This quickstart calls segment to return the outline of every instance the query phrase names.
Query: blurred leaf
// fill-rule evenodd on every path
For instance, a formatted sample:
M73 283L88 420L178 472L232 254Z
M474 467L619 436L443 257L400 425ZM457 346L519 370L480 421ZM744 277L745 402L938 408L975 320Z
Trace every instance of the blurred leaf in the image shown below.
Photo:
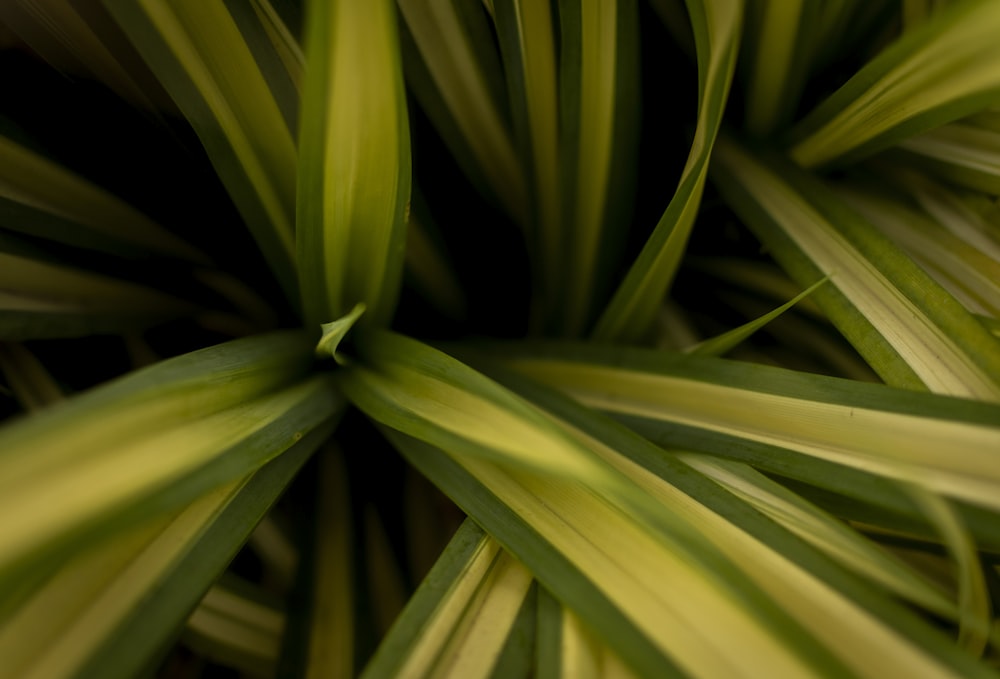
M908 162L919 164L946 181L1000 196L1000 131L988 129L961 123L953 123L940 126L923 134L901 141L897 147L906 152L905 157Z
M495 23L506 74L514 127L523 174L531 181L524 193L531 195L530 211L525 207L521 221L528 227L529 239L538 279L538 297L542 300L556 300L564 283L565 260L563 246L567 237L562 211L560 159L560 116L557 42L552 3L517 0L501 0L495 4Z
M106 5L191 124L205 148L212 163L290 302L296 305L295 240L296 153L295 142L276 99L237 24L222 0L106 0Z
M299 334L284 333L239 340L172 359L133 373L33 416L8 425L0 431L0 499L6 519L0 520L0 575L8 592L30 570L53 562L60 554L116 529L176 508L216 486L245 476L333 417L338 399L327 377L302 378L310 363L310 347Z
M972 654L978 656L982 655L989 641L992 622L991 604L976 546L960 516L948 501L935 494L918 488L910 491L922 509L937 529L955 565L960 619L958 642Z
M362 675L366 678L408 676L448 676L459 677L494 676L511 636L519 633L518 624L524 624L524 612L534 613L534 591L530 572L471 521L467 519L409 602ZM530 647L520 652L530 659ZM508 671L500 676L514 676Z
M154 254L176 257L203 264L207 262L205 256L117 197L56 163L4 136L0 136L0 225L11 230L69 245L118 254Z
M429 2L398 0L398 5L404 24L401 34L404 56L404 66L409 86L467 175L482 186L502 208L518 221L523 222L527 214L527 189L511 136L509 116L503 92L503 74L484 11L476 0L433 0Z
M268 0L224 0L227 9L236 23L282 113L286 126L293 135L297 132L302 83L304 78L305 58L298 43L283 22L277 11Z
M585 627L577 615L562 605L550 594L540 589L538 607L537 676L549 679L581 679L602 677L624 679L635 676L624 662L597 636Z
M87 271L48 263L27 257L0 251L0 338L10 341L59 337L76 337L146 327L155 323L191 314L197 310L196 306L145 286Z
M36 411L62 400L64 396L59 386L38 358L22 344L13 342L0 342L0 369L12 391L24 409L29 412Z
M746 126L750 134L759 137L768 136L792 120L804 84L811 51L814 47L822 4L802 0L786 0L779 2L758 0L749 2L747 40L749 48L750 73L746 104ZM824 3L831 6L838 3Z
M276 602L265 602L246 594L243 590L250 589L248 583L226 578L210 588L187 620L183 637L188 646L202 653L214 662L237 668L248 675L264 679L273 676L284 626L284 616Z
M172 109L172 103L160 84L141 60L100 0L74 0L70 3L59 0L11 0L0 4L0 24L6 24L28 45L54 67L66 73L89 73L129 101L150 109Z
M437 310L452 319L462 319L467 313L466 294L442 245L436 236L438 232L434 227L426 202L418 191L414 191L407 226L407 236L405 260L407 271L412 277L415 286L424 294Z
M99 542L72 556L0 628L0 644L5 659L0 677L52 677L101 676L110 679L127 679L148 668L149 659L162 651L255 526L321 440L314 431L248 479L240 478L214 489L172 515L165 514L116 536L114 541Z
M328 679L355 676L355 660L354 656L355 632L354 553L352 542L350 486L343 452L329 443L320 453L318 486L314 561L310 569L311 581L310 611L304 676Z
M811 167L847 162L890 146L897 142L979 110L994 102L1000 93L1000 46L994 38L1000 26L1000 6L990 0L962 0L950 4L907 32L887 49L869 62L844 85L807 116L795 129L790 155L799 165Z

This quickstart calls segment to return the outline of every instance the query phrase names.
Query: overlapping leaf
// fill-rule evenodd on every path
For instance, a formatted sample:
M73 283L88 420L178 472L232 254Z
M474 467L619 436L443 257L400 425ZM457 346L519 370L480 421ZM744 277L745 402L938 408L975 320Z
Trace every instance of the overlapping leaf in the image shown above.
M140 2L110 0L106 6L194 128L241 215L290 301L298 303L295 262L296 149L292 132L247 40L222 0L170 2L147 0ZM274 50L273 43L263 47Z
M805 285L826 274L831 282L813 295L844 335L888 383L989 400L1000 400L1000 359L994 338L951 296L858 215L833 196L819 180L807 176L779 158L755 156L727 138L717 144L713 177L728 200L772 251L785 270Z
M534 410L447 356L389 334L368 335L360 359L339 378L349 398L378 421L406 434L386 433L405 455L531 569L537 578L590 625L640 674L655 675L676 667L696 676L739 675L750 656L754 672L823 672L832 667L849 676L877 675L894 665L943 673L977 672L944 639L869 590L815 555L790 560L792 538L748 523L754 521L746 506L712 494L691 468L684 472L649 443L598 418L593 413L522 386L532 398L541 398L548 411ZM622 410L645 394L657 412L672 412L659 401L673 394L691 410L697 391L691 384L660 384L640 389L650 373L594 366L548 357L538 361L520 360L514 366L601 407ZM978 432L980 454L993 447L1000 432L980 422L948 423ZM856 437L832 447L849 459L839 446L853 443L866 460L873 454L865 442L871 430L864 426ZM835 633L817 622L826 610L853 621ZM824 402L816 411L846 409L862 415L865 398L849 406ZM481 422L507 423L502 429L464 426L474 412ZM733 399L713 394L706 419L720 418L718 403ZM805 434L783 419L774 428L788 427L787 446ZM739 404L732 408L759 422L761 406L751 409ZM606 395L615 384L625 393L610 400ZM813 453L820 444L811 440L803 446ZM892 459L883 465L893 469L903 464ZM747 440L754 435L744 428L739 435ZM733 638L746 644L733 649Z
M810 167L846 162L887 147L901 140L978 111L994 103L1000 93L1000 49L994 37L1000 23L1000 7L989 0L961 0L938 10L868 63L845 84L812 112L796 127L790 155L799 164Z
M679 185L649 239L594 327L592 335L597 341L620 340L634 341L644 337L675 275L697 213L707 173L708 163L727 99L738 52L741 5L727 0L712 0L705 2L690 2L689 8L698 50L699 76L699 103L698 126Z

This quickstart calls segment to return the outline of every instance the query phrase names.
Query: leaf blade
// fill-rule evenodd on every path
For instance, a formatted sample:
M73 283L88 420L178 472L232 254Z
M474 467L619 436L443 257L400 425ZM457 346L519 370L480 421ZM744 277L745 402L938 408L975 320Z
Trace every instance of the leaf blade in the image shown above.
M394 10L388 0L365 3L312 1L306 51L308 64L299 141L300 156L297 213L300 285L307 324L315 326L346 314L359 301L369 309L361 323L386 324L393 313L401 281L410 187L410 159L409 136Z

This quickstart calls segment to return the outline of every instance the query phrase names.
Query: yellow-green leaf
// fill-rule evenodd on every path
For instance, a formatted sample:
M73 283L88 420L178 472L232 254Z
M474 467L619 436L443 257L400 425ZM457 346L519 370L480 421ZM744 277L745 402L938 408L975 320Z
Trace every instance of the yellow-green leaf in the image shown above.
M297 210L299 274L305 320L313 326L341 317L360 301L369 309L361 322L385 326L394 312L402 275L410 185L410 156L409 131L400 60L395 11L390 0L363 2L314 0L308 4L306 47L307 67L299 142L300 160Z

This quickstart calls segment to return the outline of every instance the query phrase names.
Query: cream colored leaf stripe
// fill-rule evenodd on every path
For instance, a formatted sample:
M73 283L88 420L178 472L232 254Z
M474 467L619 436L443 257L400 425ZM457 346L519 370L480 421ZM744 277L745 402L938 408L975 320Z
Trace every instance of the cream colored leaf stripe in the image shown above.
M350 400L387 428L386 435L423 472L530 568L537 578L603 634L632 668L653 676L674 665L695 676L749 676L753 673L877 676L893 665L950 675L947 645L940 639L933 646L940 659L906 637L912 633L921 638L929 633L910 630L917 620L909 617L904 635L857 603L718 515L589 432L587 424L597 416L583 410L579 427L530 408L525 410L502 389L444 355L390 333L370 333L359 342L365 363L348 366L340 382ZM460 424L475 411L483 421L502 425L503 437ZM825 613L852 621L843 627L819 622ZM397 391L408 395L391 406L381 406ZM650 445L633 433L626 445ZM433 386L432 381L452 385L453 393ZM448 453L443 459L430 444L439 445ZM498 407L508 414L503 420L494 415ZM788 574L772 583L775 570ZM548 427L539 427L537 417L547 420ZM569 468L565 461L586 460ZM369 397L374 387L380 398Z
M312 435L305 437L288 452L252 476L237 479L209 491L177 512L156 517L104 542L92 543L66 560L0 625L0 652L6 661L0 665L0 677L14 679L58 679L97 675L109 679L133 678L176 631L218 574L227 565L252 528L280 494L321 439Z
M434 448L390 434L390 438L417 465L513 551L522 556L534 574L604 637L638 675L654 677L679 670L692 677L745 676L883 676L889 669L904 667L927 676L963 676L974 664L952 651L955 670L835 590L704 507L635 466L627 472L636 484L634 495L672 496L668 511L681 513L675 521L697 523L702 539L739 566L742 575L721 587L716 572L668 548L650 528L608 499L572 481L501 468L482 459L453 452L450 464L434 458ZM761 615L772 606L780 607L782 614ZM469 474L457 480L457 467ZM949 642L943 637L936 642L939 649ZM972 674L989 675L982 666ZM848 623L830 625L831 618Z
M993 405L968 403L969 412L979 415L974 419L962 416L963 400L933 397L917 412L879 408L868 393L865 402L822 400L819 389L808 399L799 394L768 391L747 384L740 386L682 375L656 374L627 368L557 359L512 359L511 365L532 378L555 387L590 406L611 413L683 425L782 449L885 477L915 483L948 496L993 509L1000 509L1000 468L996 464L996 451L1000 449L1000 409ZM912 394L885 388L883 394L887 401ZM756 379L767 380L768 371L759 371ZM781 371L774 370L777 381L782 379ZM934 407L948 407L946 414Z

